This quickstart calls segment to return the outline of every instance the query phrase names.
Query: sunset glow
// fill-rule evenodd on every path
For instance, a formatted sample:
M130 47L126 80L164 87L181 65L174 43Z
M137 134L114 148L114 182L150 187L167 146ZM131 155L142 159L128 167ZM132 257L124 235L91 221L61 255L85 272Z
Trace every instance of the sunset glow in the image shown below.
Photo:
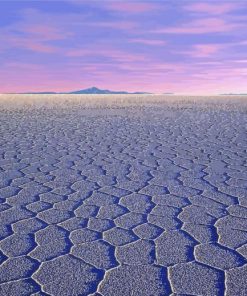
M11 92L44 91L70 91L95 86L112 90L143 91L158 93L170 92L178 94L202 94L247 93L247 1L241 1L81 1L72 0L68 1L0 1L0 93Z

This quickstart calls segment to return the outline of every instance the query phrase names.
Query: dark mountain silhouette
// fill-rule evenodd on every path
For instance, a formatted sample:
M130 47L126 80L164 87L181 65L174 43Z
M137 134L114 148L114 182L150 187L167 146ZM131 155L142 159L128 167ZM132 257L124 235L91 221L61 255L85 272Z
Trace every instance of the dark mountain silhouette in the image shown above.
M100 89L96 87L93 87L89 88L75 91L67 92L27 92L24 94L150 94L152 93L144 92L136 92L118 91L113 91L105 89Z
M69 93L74 94L103 94L120 93L127 94L127 92L125 91L113 91L105 89L100 89L96 87L92 87L90 88L84 89L76 91L69 92Z
M69 92L71 94L144 94L147 92L136 92L132 93L125 91L113 91L105 89L100 89L96 87L93 87L89 88L81 90Z

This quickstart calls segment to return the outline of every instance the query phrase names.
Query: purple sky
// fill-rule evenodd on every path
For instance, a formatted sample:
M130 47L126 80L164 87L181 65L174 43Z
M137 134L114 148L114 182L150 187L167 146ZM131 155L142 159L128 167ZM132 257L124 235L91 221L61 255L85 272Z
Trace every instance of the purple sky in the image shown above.
M242 0L228 1L185 1L181 0L145 1L89 1L83 0L51 1L6 1L0 0L0 92L51 91L70 91L94 86L115 90L165 92L171 92L187 94L247 93L247 1Z

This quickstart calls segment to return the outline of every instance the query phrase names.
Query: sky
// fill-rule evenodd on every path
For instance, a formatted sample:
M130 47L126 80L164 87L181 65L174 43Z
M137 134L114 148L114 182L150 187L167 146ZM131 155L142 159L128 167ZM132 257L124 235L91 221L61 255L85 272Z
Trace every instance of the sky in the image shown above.
M130 1L111 0L92 1L83 0L51 1L38 0L26 1L0 0L0 93L10 92L47 91L69 91L82 89L94 86L105 89L133 91L145 91L157 93L171 92L178 94L209 94L232 93L247 93L247 0L223 1L170 0Z

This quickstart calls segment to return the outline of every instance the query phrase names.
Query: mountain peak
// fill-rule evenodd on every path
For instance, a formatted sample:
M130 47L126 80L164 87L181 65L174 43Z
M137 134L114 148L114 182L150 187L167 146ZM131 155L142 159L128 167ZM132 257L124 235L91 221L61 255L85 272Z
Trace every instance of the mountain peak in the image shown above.
M135 92L133 93L125 91L113 91L105 89L100 89L94 86L93 86L89 88L76 91L68 92L71 94L145 94L145 92Z
M80 90L68 92L28 92L25 94L151 94L147 92L135 92L119 91L115 91L104 89L100 89L94 86L92 86L92 87Z

